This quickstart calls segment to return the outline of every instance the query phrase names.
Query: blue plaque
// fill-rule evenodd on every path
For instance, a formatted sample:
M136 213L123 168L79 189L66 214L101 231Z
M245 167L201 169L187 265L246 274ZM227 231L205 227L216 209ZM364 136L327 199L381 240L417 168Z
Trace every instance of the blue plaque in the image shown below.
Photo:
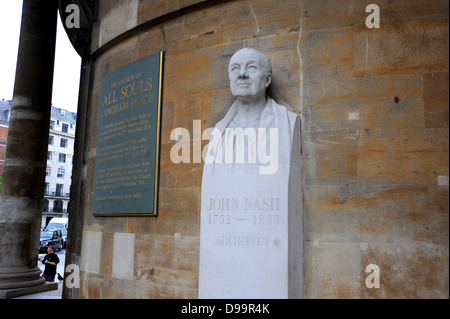
M93 207L93 215L98 216L157 216L158 210L158 183L159 161L161 105L163 51L159 53L142 59L114 71L103 77L101 83L99 108Z

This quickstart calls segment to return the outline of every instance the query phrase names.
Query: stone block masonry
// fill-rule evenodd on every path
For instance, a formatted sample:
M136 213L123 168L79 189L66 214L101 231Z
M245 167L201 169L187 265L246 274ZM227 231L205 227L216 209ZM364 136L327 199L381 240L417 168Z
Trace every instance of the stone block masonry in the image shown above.
M229 111L222 106L231 105L227 68L231 55L242 47L254 47L268 55L273 66L272 98L301 117L303 170L302 191L303 202L304 256L303 297L308 298L449 298L448 222L448 178L449 174L448 125L448 0L377 1L381 17L380 29L366 27L366 6L372 2L355 0L336 1L292 0L282 2L261 0L211 1L115 1L99 0L99 18L93 29L91 49L93 59L84 148L80 154L87 173L79 206L84 219L77 233L95 234L101 249L91 262L80 251L73 253L73 264L79 258L99 271L82 268L78 298L198 298L200 207L203 163L172 163L169 152L176 141L169 139L173 128L184 127L192 133L194 120L201 120L202 127L212 127ZM92 198L97 139L98 106L101 78L110 72L161 50L165 52L161 128L159 214L157 218L127 217L116 218L92 216ZM117 252L134 241L133 269L118 270ZM380 288L369 288L365 285L368 264L377 264L380 270Z

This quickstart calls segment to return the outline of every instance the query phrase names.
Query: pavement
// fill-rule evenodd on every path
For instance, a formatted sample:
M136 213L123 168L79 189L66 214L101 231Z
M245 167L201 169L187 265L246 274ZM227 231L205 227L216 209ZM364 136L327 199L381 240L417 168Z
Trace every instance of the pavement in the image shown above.
M11 299L62 299L62 295L63 281L59 281L55 275L55 280L58 284L58 289L34 294L26 295L18 297ZM57 267L57 273L64 277L65 252L65 248L61 251L56 253L60 260L60 262ZM43 271L45 266L42 263L38 262L39 268ZM39 259L45 258L45 254L39 254Z

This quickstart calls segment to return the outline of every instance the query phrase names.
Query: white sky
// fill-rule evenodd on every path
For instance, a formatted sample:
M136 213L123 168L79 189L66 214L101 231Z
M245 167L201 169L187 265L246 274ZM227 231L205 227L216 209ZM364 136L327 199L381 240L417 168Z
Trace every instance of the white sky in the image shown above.
M54 74L52 104L56 107L65 109L73 112L77 112L81 59L72 46L61 24L61 20L58 16L58 25ZM20 30L22 7L22 0L0 0L0 99L11 100L13 97L14 84L18 50Z

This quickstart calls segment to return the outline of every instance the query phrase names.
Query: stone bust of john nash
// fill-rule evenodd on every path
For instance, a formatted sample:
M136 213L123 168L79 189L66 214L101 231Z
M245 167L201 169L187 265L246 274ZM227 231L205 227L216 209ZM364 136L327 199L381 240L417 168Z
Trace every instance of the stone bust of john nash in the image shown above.
M257 49L245 48L236 52L229 61L228 70L231 93L235 100L222 120L217 123L211 135L202 175L200 242L199 298L232 298L237 299L256 298L300 298L302 290L302 213L300 121L298 116L273 100L266 92L272 82L273 71L269 58Z

